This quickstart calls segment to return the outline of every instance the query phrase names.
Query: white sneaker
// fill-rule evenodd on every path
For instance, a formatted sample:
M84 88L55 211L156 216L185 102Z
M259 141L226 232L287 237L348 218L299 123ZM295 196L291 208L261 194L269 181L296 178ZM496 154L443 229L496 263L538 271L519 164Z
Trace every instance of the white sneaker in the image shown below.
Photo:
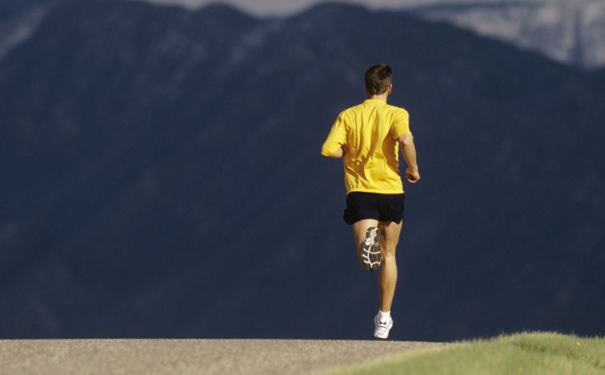
M382 320L382 322L379 318L379 316L377 313L374 320L375 324L374 337L382 339L384 339L388 338L389 332L393 325L393 320L389 316L388 320Z
M367 229L365 241L362 247L361 253L361 257L368 270L373 271L377 270L381 263L382 258L379 243L381 235L380 229L375 227L371 227Z

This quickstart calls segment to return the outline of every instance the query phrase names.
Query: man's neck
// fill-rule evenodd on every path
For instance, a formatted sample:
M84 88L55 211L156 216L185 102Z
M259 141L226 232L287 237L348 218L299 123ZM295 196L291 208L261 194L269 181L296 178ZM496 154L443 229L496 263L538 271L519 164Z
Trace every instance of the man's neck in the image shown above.
M388 93L383 93L385 94L374 95L368 96L368 99L379 100L381 100L385 102L386 104L388 97Z

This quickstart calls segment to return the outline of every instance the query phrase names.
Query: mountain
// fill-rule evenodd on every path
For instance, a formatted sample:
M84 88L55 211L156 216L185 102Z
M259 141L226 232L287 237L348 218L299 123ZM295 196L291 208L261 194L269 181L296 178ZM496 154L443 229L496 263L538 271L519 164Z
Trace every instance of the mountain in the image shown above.
M605 71L585 72L442 23L428 22L409 14L378 12L341 4L325 4L289 18L260 20L219 4L194 11L116 0L68 0L48 7L29 36L13 46L0 61L0 176L0 336L4 338L152 337L369 339L377 303L376 274L363 272L357 263L351 231L341 218L345 195L341 162L321 157L320 147L339 111L364 100L362 73L371 65L382 60L394 67L394 90L389 102L409 109L423 180L406 188L406 222L398 251L400 278L393 312L395 321L393 340L456 340L524 330L552 330L588 335L605 334L602 269L605 265L603 227Z
M590 70L598 69L605 66L605 40L601 37L605 32L605 3L599 0L520 1L516 0L486 1L450 1L434 2L429 5L419 5L416 1L402 2L399 7L407 12L431 21L443 21L475 32L480 35L498 39L524 49L539 52L557 61ZM35 23L47 6L59 3L66 0L24 0L17 2L10 0L0 0L0 57L2 56L4 35L8 34L12 37L7 42L14 42L14 36L17 40L29 31L28 26Z
M442 4L410 7L405 10L430 20L443 21L474 31L483 36L491 37L511 43L525 49L537 51L558 61L574 65L586 69L597 69L605 66L605 39L601 36L605 35L605 4L602 0L517 1L513 0L498 2L477 2L454 4Z

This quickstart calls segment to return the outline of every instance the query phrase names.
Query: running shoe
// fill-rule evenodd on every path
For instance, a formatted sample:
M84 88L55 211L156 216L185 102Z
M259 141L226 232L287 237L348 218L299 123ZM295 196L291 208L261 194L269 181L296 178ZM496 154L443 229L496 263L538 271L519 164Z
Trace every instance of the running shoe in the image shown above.
M389 334L389 332L393 325L393 320L389 316L388 320L381 320L379 319L379 315L376 315L374 321L375 324L374 337L382 339L387 339Z
M366 232L366 236L361 252L361 257L363 262L367 267L368 270L373 271L377 270L381 263L381 255L379 243L381 234L380 229L375 227L369 227Z

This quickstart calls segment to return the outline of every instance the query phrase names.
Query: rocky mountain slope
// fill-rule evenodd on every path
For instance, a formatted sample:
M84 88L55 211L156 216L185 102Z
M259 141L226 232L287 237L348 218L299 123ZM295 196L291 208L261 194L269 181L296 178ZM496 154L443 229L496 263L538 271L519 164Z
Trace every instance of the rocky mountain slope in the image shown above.
M605 65L605 2L598 0L560 0L556 1L526 1L478 2L411 7L413 12L427 19L445 21L466 29L472 30L483 36L496 38L526 49L542 53L557 61L574 65L586 69L596 69Z

